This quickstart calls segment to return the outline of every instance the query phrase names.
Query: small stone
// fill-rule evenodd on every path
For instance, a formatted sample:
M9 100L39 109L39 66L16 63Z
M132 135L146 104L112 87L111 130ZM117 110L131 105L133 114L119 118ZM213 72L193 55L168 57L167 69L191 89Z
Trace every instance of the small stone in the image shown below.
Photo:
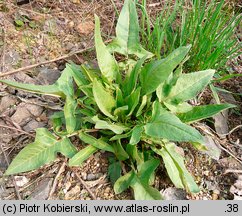
M31 118L31 114L29 112L26 108L27 107L22 106L18 106L16 112L11 116L11 120L21 126L22 126L29 122Z
M85 180L87 179L87 173L86 172L82 172L81 175L84 181Z
M184 200L188 199L186 197L186 192L184 190L171 187L170 187L166 189L162 192L162 196L163 195L165 200Z
M59 78L61 74L59 70L54 69L50 69L46 67L42 67L44 68L40 68L39 71L40 71L37 77L37 80L41 83L39 84L45 85L49 85L55 83L58 78Z
M75 24L73 21L70 21L68 24L69 29L70 28L73 28Z
M25 108L26 106L26 108L33 116L38 117L40 116L43 111L43 108L40 106L33 104L26 104Z
M209 176L209 171L205 171L202 173L206 176Z
M22 187L30 181L24 176L14 176L15 181L17 186L20 187Z
M77 27L76 28L76 29L79 33L84 35L88 35L93 32L94 28L94 23L91 21L84 21L86 22L79 23Z
M87 178L86 179L87 181L96 180L96 175L94 174L87 174Z
M15 105L16 101L17 103L17 98L11 95L7 95L3 97L2 98L0 104L0 113L1 113L11 106Z
M29 132L34 130L38 128L44 127L46 124L42 122L39 122L35 120L32 120L26 124L23 128L25 131Z
M53 181L52 177L51 179L47 178L47 179L42 180L35 189L35 190L32 194L30 200L46 200L48 198L51 187Z

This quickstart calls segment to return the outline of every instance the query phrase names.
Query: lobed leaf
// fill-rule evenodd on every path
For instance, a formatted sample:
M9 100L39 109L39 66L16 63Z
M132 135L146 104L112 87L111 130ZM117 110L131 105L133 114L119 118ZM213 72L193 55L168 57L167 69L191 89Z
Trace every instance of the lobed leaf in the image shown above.
M43 165L55 160L57 152L59 152L68 157L72 157L75 154L76 150L75 148L68 139L67 137L62 140L58 140L45 128L37 128L36 131L36 137L34 142L28 145L22 150L20 152L14 159L10 165L4 175L9 175L28 171L39 168Z

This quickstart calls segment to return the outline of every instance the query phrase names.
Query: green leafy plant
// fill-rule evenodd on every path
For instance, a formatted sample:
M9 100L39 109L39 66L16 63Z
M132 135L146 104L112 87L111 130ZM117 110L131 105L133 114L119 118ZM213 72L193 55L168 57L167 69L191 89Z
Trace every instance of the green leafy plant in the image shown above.
M170 54L174 49L187 44L191 44L190 58L184 65L187 71L187 72L192 71L203 70L207 68L213 68L218 70L216 72L223 75L226 70L226 65L227 61L241 54L241 45L235 35L236 28L238 27L241 22L241 14L237 15L226 9L224 0L218 1L214 0L210 1L196 0L192 1L188 0L176 0L174 4L168 1L167 0L160 14L153 20L148 14L146 4L146 0L143 0L141 5L142 13L142 43L146 49L155 53L158 58L161 58L161 56Z
M203 137L190 123L207 118L225 109L233 107L233 105L228 104L210 105L193 107L187 102L196 96L211 80L215 71L210 69L187 74L182 74L182 67L191 46L181 46L165 58L157 60L150 57L154 56L142 48L139 42L139 30L138 19L135 4L132 0L126 0L118 21L116 30L117 38L106 47L101 37L99 17L95 16L95 45L99 69L94 69L87 65L78 66L73 64L68 64L55 84L48 86L42 86L18 83L1 79L2 83L21 89L32 92L60 97L65 100L63 111L55 113L52 117L53 128L52 132L42 128L36 130L36 138L34 142L26 146L14 159L6 171L6 175L32 170L55 160L56 154L60 153L69 158L69 166L81 166L83 162L96 152L102 150L112 153L114 157L110 157L109 176L111 181L114 185L114 190L117 195L130 187L134 190L134 198L139 200L162 199L160 192L152 186L154 180L156 167L163 161L169 176L174 185L179 188L185 188L188 192L197 193L199 189L192 176L186 169L184 159L177 150L177 142L189 142L199 149L206 149ZM78 136L83 144L81 150L77 151L76 147L70 141L70 136ZM126 56L124 62L116 62L113 52ZM127 173L122 173L122 165ZM121 19L127 15L130 19ZM75 82L77 89L73 88Z

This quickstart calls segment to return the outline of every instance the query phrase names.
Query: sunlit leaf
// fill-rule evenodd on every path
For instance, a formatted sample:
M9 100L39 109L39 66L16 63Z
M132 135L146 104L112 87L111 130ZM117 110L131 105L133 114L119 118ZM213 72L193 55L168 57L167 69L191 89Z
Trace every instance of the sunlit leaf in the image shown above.
M135 145L140 142L141 136L144 129L142 125L138 125L134 127L132 131L132 133L129 144L134 145Z
M193 109L185 113L181 113L177 115L181 120L183 122L190 123L204 119L209 118L218 113L226 109L237 107L235 105L231 104L211 104L209 105L198 106L191 108Z
M115 153L114 152L114 150L112 146L100 139L96 139L96 138L83 132L80 132L79 134L79 138L86 143L91 145L99 149L111 152Z
M34 142L28 145L22 150L20 152L14 159L8 168L5 174L6 175L29 171L40 167L45 164L52 162L56 159L57 151L68 157L72 157L76 151L74 146L70 142L66 137L62 140L57 140L47 129L43 128L37 128L36 131L36 137Z
M162 82L164 82L173 71L181 62L185 57L190 49L190 45L186 47L181 47L172 52L171 54L164 59L153 61L152 62L145 65L142 69L140 73L140 78L142 89L142 95L146 95L151 93L155 91Z
M111 82L117 78L117 73L118 75L119 71L118 65L115 59L109 52L102 40L101 36L100 27L100 22L99 18L95 15L95 45L98 63L99 66L102 73L105 78Z
M96 80L94 80L93 85L93 94L96 102L99 108L104 114L112 119L114 119L114 116L111 114L113 110L116 106L116 102L112 95L108 92L100 82Z
M212 78L215 72L215 70L209 70L211 69L203 71L186 74L182 74L178 79L175 86L172 89L170 93L166 99L166 101L171 101L177 104L190 99L194 98L198 93L199 92L204 89L204 87L208 85L208 84Z
M129 128L121 124L116 124L102 120L98 119L97 115L96 117L95 115L92 119L95 123L95 128L98 129L105 129L110 130L117 134L121 134L125 131L129 130Z
M72 166L81 166L84 161L86 160L92 155L99 150L95 147L91 145L88 145L88 146L83 149L82 149L69 160L69 165Z
M144 126L145 130L145 133L150 136L158 138L163 138L174 141L187 141L203 143L204 141L202 136L196 129L181 122L179 118L172 114L167 112L156 117L152 122L148 123Z

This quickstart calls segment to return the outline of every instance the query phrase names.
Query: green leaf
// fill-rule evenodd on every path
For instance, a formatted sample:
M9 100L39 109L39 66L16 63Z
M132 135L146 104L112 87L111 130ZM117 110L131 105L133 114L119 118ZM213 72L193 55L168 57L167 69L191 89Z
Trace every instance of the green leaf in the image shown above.
M181 103L177 105L172 104L165 102L163 102L166 107L173 113L184 113L189 111L192 110L193 106L192 108L192 105L191 105L186 102Z
M123 147L119 141L119 140L115 143L113 143L113 149L114 147L116 157L121 161L123 161L129 158L129 156L126 151L125 151Z
M117 134L121 134L125 131L130 129L129 128L125 126L120 124L116 124L102 120L98 119L97 115L96 117L95 115L92 119L95 123L95 128L98 129L105 129L110 130Z
M102 83L101 83L95 79L93 83L93 94L98 107L103 113L104 114L112 119L114 119L114 116L111 114L113 109L116 107L116 102L112 95L103 87Z
M88 145L88 146L83 149L82 149L69 160L69 166L81 166L84 161L86 160L92 155L99 150L95 147L91 145Z
M140 166L138 174L139 179L145 184L148 185L152 174L153 174L155 170L158 166L160 163L161 162L157 159L152 159L150 160L149 160L145 162Z
M141 58L144 56L151 57L154 55L143 49L140 44L139 39L139 25L137 13L136 8L134 1L130 0L125 0L124 4L119 17L118 20L116 28L116 37L112 43L110 43L108 47L114 52L115 51L127 56L129 54L134 54Z
M148 97L146 96L148 95L144 95L142 98L141 106L140 104L138 111L137 109L136 117L140 116L142 113L143 108L146 106Z
M8 168L5 174L6 175L14 174L31 170L36 169L40 167L45 164L46 164L55 160L57 152L59 152L67 156L72 156L75 152L74 146L64 138L64 140L57 140L47 129L43 128L40 128L36 129L36 137L34 142L30 144L29 144L22 150L20 152L14 159Z
M132 131L132 133L129 144L131 145L135 145L140 142L141 137L143 130L144 129L142 125L138 125L134 127Z
M44 86L46 85L37 85L31 84L19 83L14 81L4 80L0 80L0 82L10 86L13 87L30 92L41 94L43 94L53 96L62 97L64 96L63 92L59 90L58 86L56 84L50 85Z
M72 69L70 67L66 67L62 73L59 79L56 81L56 85L57 85L59 90L63 92L66 97L74 97L73 79L72 76Z
M177 115L181 120L183 122L190 123L204 119L209 118L218 113L226 109L237 107L235 105L231 104L210 104L212 105L207 105L192 107L194 108L190 111L185 113L181 113Z
M203 143L204 141L202 136L196 129L181 122L179 118L174 115L170 113L166 112L158 116L156 116L152 122L146 124L144 128L145 128L145 133L150 136L152 137L159 138L163 138L174 141L178 141L182 142L183 141L187 141Z
M86 95L91 98L93 97L92 89L90 88L86 88L86 86L90 84L90 83L85 76L83 70L84 72L83 66L81 66L81 67L72 63L73 64L67 64L66 67L67 69L69 66L70 70L69 70L73 77L75 81L75 82L80 90Z
M187 190L193 193L196 193L200 191L198 187L190 173L187 170L184 163L184 158L178 153L177 152L175 148L177 146L173 143L169 143L165 145L165 149L169 154L172 158L174 162L178 168L180 172L182 175L182 180L184 185Z
M110 141L112 141L119 140L127 138L131 136L131 132L133 131L130 131L124 134L120 134L116 135L111 138L110 137Z
M66 124L66 128L68 133L70 134L74 132L76 127L77 120L76 119L75 112L77 105L77 104L76 100L68 96L67 95L65 104L64 109L64 113Z
M180 171L176 164L170 155L166 150L165 148L159 149L159 150L155 148L152 147L152 149L153 151L161 156L164 162L165 166L166 169L169 176L171 180L177 189L178 188L184 188L184 187L181 175L180 176Z
M24 22L22 20L18 19L16 20L14 20L15 25L18 27L23 27L24 26Z
M131 94L127 99L127 103L129 108L129 112L128 112L127 116L131 116L139 102L140 97L140 93L141 89L140 87L138 88L132 93Z
M138 166L144 163L143 153L138 151L137 145L133 145L127 144L126 147L126 151L130 157L131 158L137 163L137 167Z
M83 132L80 132L79 134L79 138L86 143L91 145L99 149L111 152L115 153L114 152L114 148L112 146L100 139L96 139L96 138Z
M142 95L147 95L153 92L157 89L159 85L165 81L173 71L181 62L184 58L190 49L191 45L186 47L181 47L172 52L171 54L164 59L153 61L150 63L145 65L142 69L140 74L140 78L142 90Z
M131 187L133 188L134 192L135 200L161 200L162 198L162 197L160 193L157 189L153 188L150 186L146 184L139 180L139 178L135 175L131 183Z
M112 184L114 184L117 180L118 179L120 178L121 174L121 165L120 161L115 161L112 157L112 160L111 161L109 160L111 162L110 164L108 168L108 175Z
M73 97L74 93L72 79L71 74L72 76L72 71L70 67L66 67L62 73L59 79L54 84L50 85L37 85L21 83L16 82L12 81L4 80L0 80L0 82L1 82L10 86L13 87L30 92L41 94L49 95L53 96L62 97L68 96Z
M130 74L131 75L127 75L125 80L124 83L123 87L124 91L124 95L127 96L131 94L134 90L135 89L138 82L138 78L142 65L144 62L146 58L147 57L144 57L138 61L135 66L132 70Z
M107 48L103 42L101 37L100 26L100 22L99 18L95 15L95 45L98 63L98 64L103 75L109 82L111 82L117 78L117 75L119 72L118 64L117 63L113 56L110 54Z
M57 145L56 148L57 151L60 152L65 156L69 158L71 158L77 153L77 149L76 148L67 137L64 137L60 143L60 144Z
M193 98L209 83L213 76L215 72L215 70L213 70L209 69L209 70L202 71L186 74L182 74L178 79L175 86L173 86L170 93L166 99L165 100L169 102L170 101L177 104L182 102Z
M135 174L134 175L134 171L131 171L122 176L115 182L114 186L114 190L115 194L119 194L126 190L130 185L132 180L133 179Z

